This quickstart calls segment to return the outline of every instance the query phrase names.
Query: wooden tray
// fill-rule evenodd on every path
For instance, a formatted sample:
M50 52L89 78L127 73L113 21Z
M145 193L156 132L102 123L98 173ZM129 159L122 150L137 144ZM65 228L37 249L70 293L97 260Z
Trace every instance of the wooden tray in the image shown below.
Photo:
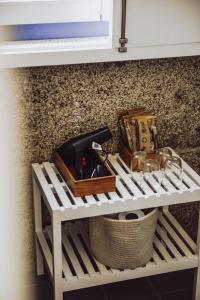
M73 193L75 197L90 195L100 194L103 193L112 192L116 190L116 178L113 172L106 162L105 165L110 175L107 176L88 179L80 180L76 180L75 177L75 170L66 165L57 151L55 150L52 155L52 159L58 169L62 174L68 185Z

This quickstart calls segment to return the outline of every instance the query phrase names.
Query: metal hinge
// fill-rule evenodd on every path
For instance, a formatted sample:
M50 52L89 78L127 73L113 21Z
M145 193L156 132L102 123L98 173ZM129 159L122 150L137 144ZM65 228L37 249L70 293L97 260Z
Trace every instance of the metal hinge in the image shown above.
M126 45L128 43L128 39L125 37L126 33L126 6L127 2L126 0L122 0L122 11L121 28L121 36L119 40L120 46L118 49L119 52L122 53L127 52L127 48Z

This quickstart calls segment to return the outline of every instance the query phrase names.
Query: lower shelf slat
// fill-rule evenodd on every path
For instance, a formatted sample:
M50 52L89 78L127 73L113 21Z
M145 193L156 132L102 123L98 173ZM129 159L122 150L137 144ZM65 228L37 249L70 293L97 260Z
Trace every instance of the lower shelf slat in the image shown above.
M142 277L196 267L198 266L198 258L196 253L195 255L196 245L180 225L168 211L167 213L160 214L156 233L154 241L154 251L152 260L143 267L140 267L133 270L128 269L122 270L112 269L103 265L92 257L89 245L87 225L84 220L80 220L73 222L68 222L64 224L62 230L63 248L64 250L62 254L63 264L63 291L66 291L114 282ZM52 255L50 243L52 243L52 237L51 228L49 225L45 230L47 234L39 233L38 240L46 259L48 256L48 264L51 271L52 271ZM174 228L173 223L176 225L176 233ZM46 242L49 237L48 243Z

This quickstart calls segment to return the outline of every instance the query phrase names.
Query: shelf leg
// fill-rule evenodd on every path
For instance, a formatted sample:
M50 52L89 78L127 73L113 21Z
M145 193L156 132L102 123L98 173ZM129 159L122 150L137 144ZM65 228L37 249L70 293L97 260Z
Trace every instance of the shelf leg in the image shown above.
M53 235L53 275L54 295L54 300L61 300L63 299L62 282L62 248L61 231L61 227L60 212L58 211L53 211L52 219Z
M35 232L41 232L42 230L42 220L41 201L41 194L35 179L33 174L32 179L33 177L33 190L34 208L34 214L35 228ZM43 275L44 273L44 263L42 254L40 250L38 243L36 239L36 267L37 275Z
M193 292L193 300L200 300L200 207L199 209L199 216L198 227L197 242L197 246L198 262L198 266L196 270L195 271L194 283Z

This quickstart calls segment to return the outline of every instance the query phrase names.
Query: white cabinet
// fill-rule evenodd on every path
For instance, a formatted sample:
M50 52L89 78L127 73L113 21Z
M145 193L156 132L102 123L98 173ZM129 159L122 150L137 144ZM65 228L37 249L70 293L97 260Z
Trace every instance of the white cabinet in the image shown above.
M2 0L0 4L0 25L32 24L39 23L73 22L94 21L99 21L100 19L101 0L49 0L12 0Z
M112 6L113 0L2 0L0 3L0 67L17 67L64 64L94 62L92 61L103 61L109 57L104 50L112 50L112 21L113 11ZM63 33L62 37L60 32Z
M128 51L132 53L133 57L138 55L137 49L144 53L144 58L155 57L178 56L200 54L200 1L198 0L127 0L126 25L126 36L128 39ZM145 47L147 51L145 56Z
M126 36L128 40L126 53L119 53L119 39L121 35L122 4L123 0L2 0L0 3L0 67L16 67L83 63L140 59L170 57L200 55L200 0L126 0ZM15 36L20 26L20 32L26 31L26 24L31 30L31 25L35 26L49 24L74 24L79 22L81 24L88 24L86 32L94 29L94 24L98 26L105 25L104 32L77 38L42 38L15 40ZM41 31L45 30L38 27L31 32Z
M179 44L196 43L200 43L200 0L134 0L127 0L127 29L128 47L154 46L165 45Z

